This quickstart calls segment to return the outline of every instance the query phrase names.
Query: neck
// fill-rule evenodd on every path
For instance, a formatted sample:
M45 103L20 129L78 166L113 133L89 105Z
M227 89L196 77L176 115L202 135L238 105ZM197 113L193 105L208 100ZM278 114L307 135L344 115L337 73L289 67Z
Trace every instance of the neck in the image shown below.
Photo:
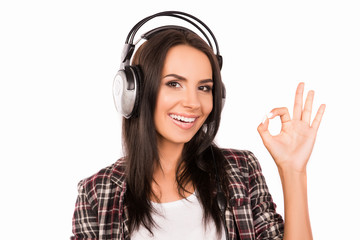
M153 201L160 202L169 202L181 199L188 196L194 192L194 188L192 182L188 182L185 186L183 186L186 190L180 194L176 180L176 169L180 160L182 152L184 147L184 143L178 144L166 141L161 141L161 139L158 139L158 148L160 160L160 164L155 167L154 172L153 179L152 188L154 195L152 198Z
M160 165L159 167L164 173L168 173L173 172L175 175L176 168L179 161L181 157L182 151L184 147L183 143L177 144L179 143L170 143L172 142L158 140L158 148L160 161Z

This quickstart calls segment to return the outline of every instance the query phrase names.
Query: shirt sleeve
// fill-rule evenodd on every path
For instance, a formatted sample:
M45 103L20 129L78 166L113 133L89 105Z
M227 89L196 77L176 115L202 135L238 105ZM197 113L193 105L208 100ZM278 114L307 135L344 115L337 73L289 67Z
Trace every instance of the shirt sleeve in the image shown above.
M276 205L273 201L272 197L269 191L259 163L253 153L247 152L248 156L249 182L249 190L251 205L253 216L256 239L283 239L284 225L281 215L276 212Z
M88 200L91 196L87 193L84 181L80 181L78 185L78 196L76 201L74 213L72 223L72 231L74 235L69 238L72 240L97 240L98 238L99 227L98 226L98 220L96 212L91 205Z

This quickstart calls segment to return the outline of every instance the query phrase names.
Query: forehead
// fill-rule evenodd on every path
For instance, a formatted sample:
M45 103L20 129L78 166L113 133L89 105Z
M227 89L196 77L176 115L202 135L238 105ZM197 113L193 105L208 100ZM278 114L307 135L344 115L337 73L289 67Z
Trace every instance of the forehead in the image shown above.
M212 78L212 69L210 61L207 55L203 52L191 46L187 45L178 45L169 49L166 56L162 72L163 76L169 74L178 74L186 78L198 78L202 79L207 78Z

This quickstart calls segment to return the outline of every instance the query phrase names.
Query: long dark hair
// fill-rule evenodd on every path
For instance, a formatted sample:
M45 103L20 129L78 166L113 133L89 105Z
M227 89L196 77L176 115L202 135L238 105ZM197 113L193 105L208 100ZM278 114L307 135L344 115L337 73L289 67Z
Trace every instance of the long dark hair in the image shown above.
M204 218L205 222L212 216L219 234L221 230L221 215L215 199L216 187L215 168L210 146L212 146L215 157L218 175L225 193L227 193L227 183L224 166L224 158L220 150L213 142L220 123L222 103L222 83L218 61L213 51L202 38L190 31L169 29L161 31L140 46L134 56L133 63L141 69L143 80L140 85L140 91L139 108L136 116L129 119L123 119L123 131L124 151L127 164L127 190L125 200L129 215L130 232L136 230L141 223L151 232L151 228L156 225L151 216L153 210L150 200L154 195L151 186L153 179L154 166L159 163L159 158L157 144L157 135L154 122L154 114L163 66L167 52L172 47L183 44L191 46L205 53L209 59L212 67L213 77L213 108L203 126L189 142L185 144L176 172L176 178L179 194L184 197L186 191L185 186L191 182L199 195L204 211Z

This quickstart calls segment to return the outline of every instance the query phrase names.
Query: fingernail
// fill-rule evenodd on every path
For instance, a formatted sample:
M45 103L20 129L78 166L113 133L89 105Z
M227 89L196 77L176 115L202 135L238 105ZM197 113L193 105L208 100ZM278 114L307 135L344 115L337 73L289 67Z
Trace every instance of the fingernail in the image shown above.
M262 124L264 124L267 119L267 115L265 115L262 121Z
M273 113L271 112L266 115L268 117L266 118L271 118L273 115Z

